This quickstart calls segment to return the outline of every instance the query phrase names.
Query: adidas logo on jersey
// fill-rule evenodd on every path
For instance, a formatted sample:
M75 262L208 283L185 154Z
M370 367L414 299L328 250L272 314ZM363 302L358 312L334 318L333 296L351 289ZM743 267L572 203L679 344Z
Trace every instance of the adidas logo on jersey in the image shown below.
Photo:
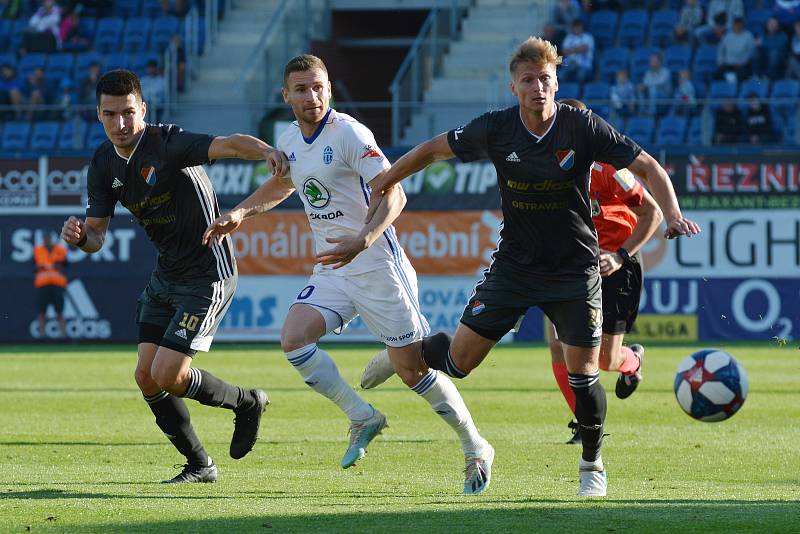
M289 162L293 162L297 160L296 159L294 152L291 152L287 159Z
M519 162L521 161L517 155L516 152L512 152L506 157L506 161L513 162Z
M112 188L116 188L124 186L123 185L123 183L118 179L120 178L115 177L113 182L112 184Z
M174 335L183 339L187 339L187 332L185 328L181 328L174 333Z

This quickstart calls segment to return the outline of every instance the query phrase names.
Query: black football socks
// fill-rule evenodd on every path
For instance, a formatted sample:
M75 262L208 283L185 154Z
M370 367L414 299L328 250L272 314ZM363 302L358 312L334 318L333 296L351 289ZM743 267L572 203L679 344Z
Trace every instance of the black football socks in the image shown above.
M157 425L179 452L187 458L187 464L201 466L208 466L208 456L193 428L188 410L183 400L166 392L162 391L155 395L143 397L155 416Z
M588 462L594 462L599 458L603 435L603 425L607 409L606 393L599 380L599 370L591 375L568 373L569 383L576 396L576 404L575 411L579 426L583 449L581 458Z

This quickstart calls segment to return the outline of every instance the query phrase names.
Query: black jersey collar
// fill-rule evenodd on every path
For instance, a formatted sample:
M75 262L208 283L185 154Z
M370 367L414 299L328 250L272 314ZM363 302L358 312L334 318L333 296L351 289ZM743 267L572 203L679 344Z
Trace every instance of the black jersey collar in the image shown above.
M518 110L518 115L521 122L523 126L530 135L535 138L536 142L538 143L547 136L553 127L557 119L558 107L555 102L553 103L555 110L553 120L545 132L540 136L530 130L524 122L521 113L521 105Z
M327 122L333 108L329 108L324 117L311 137L307 138L301 134L306 144L312 144L316 138L320 135L323 129Z
M118 156L126 161L126 164L130 162L131 158L132 158L145 135L148 126L149 125L145 124L145 128L143 129L141 134L129 157L122 156L119 152L116 146L112 144L115 152Z

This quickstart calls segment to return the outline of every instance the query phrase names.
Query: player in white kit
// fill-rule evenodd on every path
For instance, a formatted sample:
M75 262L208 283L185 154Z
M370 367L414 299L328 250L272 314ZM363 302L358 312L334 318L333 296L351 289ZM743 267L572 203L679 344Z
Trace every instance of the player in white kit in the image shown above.
M296 190L300 194L313 232L318 263L306 286L300 291L285 320L280 342L287 358L311 388L333 401L350 419L350 441L340 466L349 468L365 455L368 444L386 425L386 416L366 402L344 381L329 354L317 346L320 337L343 328L359 314L371 332L386 345L392 364L403 382L422 397L454 430L460 439L466 462L464 494L479 494L489 486L494 450L480 435L460 394L447 376L427 367L421 357L421 340L430 330L419 308L416 273L398 242L392 223L406 203L401 187L393 188L371 222L365 226L371 180L382 175L391 166L375 142L372 132L354 119L329 107L331 92L326 66L318 57L303 54L289 61L284 70L283 96L297 119L280 137L275 146L287 155L291 171L282 177L272 177L233 210L214 221L203 238L208 243L238 228L243 219L272 209Z

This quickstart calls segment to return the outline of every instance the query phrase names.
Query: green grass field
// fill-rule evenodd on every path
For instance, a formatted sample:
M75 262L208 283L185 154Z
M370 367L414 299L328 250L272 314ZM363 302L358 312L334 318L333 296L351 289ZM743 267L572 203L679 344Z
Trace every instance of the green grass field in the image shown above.
M390 427L371 445L368 456L353 468L344 472L338 464L347 442L347 421L335 407L305 386L276 346L219 346L198 358L196 364L233 383L266 388L272 397L255 450L240 462L226 456L232 425L231 413L190 403L194 424L221 473L217 484L166 486L157 481L173 476L182 459L159 432L133 381L135 354L132 346L0 347L0 532L380 532L439 531L500 532L800 532L800 353L796 345L764 345L729 345L750 376L750 394L742 410L729 421L710 424L693 421L679 409L672 392L673 373L678 361L698 347L649 347L643 384L632 398L622 402L613 395L614 374L603 375L609 401L604 457L609 475L609 495L606 499L578 500L575 496L579 447L565 445L569 413L551 377L549 357L542 346L499 348L460 387L478 425L497 451L491 488L481 497L461 496L463 462L455 436L422 399L407 390L396 377L364 396L388 415ZM378 345L328 345L345 378L353 384Z

